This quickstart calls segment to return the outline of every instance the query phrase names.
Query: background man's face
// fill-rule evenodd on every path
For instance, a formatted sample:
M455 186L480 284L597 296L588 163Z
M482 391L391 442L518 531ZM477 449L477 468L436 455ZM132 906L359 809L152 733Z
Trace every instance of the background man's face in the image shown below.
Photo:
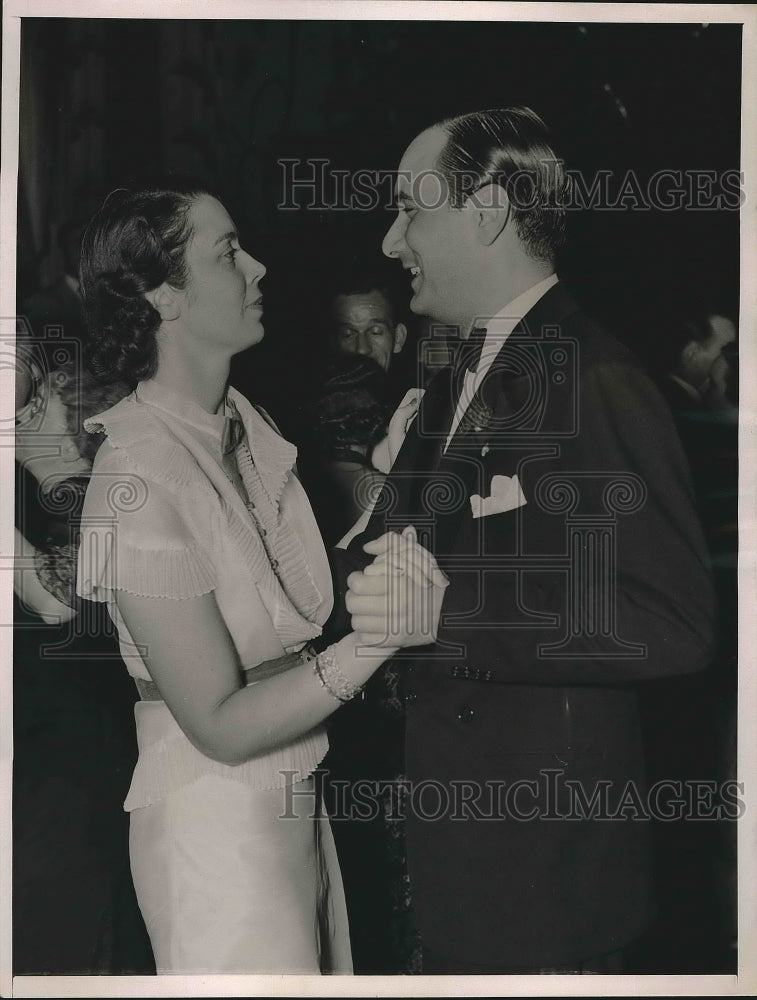
M353 353L371 358L385 371L389 371L392 355L400 352L405 342L406 332L403 324L394 324L391 305L380 291L375 290L364 294L339 295L334 299L333 310L335 325L335 343L339 350L348 353Z
M723 379L727 376L728 362L723 353L724 349L736 340L736 327L729 318L712 314L709 318L710 336L704 343L693 342L686 354L687 369L686 378L696 389L705 386L708 380L714 378Z

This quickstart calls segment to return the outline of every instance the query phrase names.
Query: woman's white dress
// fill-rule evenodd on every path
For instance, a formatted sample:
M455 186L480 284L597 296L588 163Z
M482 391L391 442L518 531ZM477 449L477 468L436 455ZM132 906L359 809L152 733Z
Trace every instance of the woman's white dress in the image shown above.
M250 502L247 506L235 483L222 447L229 419L223 414L211 415L152 380L140 384L132 395L86 423L89 430L104 430L108 436L97 456L83 511L78 576L80 596L108 603L128 671L136 678L151 678L115 604L118 589L154 598L156 616L163 601L185 599L213 592L239 657L240 670L295 651L319 634L333 603L328 562L310 506L293 470L297 450L277 434L245 398L230 388L228 397L245 423L246 439L236 451L237 467ZM159 973L348 973L352 971L344 896L330 828L320 809L313 773L329 748L324 726L235 767L208 759L189 742L163 701L140 701L136 707L139 758L124 807L129 811L132 870L137 894L154 949Z

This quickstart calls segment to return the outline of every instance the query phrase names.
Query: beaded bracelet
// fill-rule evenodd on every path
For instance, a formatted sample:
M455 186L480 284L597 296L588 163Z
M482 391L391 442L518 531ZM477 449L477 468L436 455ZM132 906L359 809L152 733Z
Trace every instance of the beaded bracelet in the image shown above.
M362 687L354 684L342 673L335 655L331 647L318 654L314 661L314 672L322 686L335 698L341 702L346 703L362 691Z

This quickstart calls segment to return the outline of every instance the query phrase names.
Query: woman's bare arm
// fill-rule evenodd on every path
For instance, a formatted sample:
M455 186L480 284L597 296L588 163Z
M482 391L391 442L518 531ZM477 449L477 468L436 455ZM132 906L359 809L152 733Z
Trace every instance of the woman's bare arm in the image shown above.
M143 660L166 703L189 740L208 757L229 764L238 764L306 733L329 716L341 703L320 684L310 662L243 688L236 651L212 593L184 600L145 598L119 590L116 603L133 640L143 648ZM372 648L361 644L354 632L332 647L342 672L353 684L362 685L394 650Z

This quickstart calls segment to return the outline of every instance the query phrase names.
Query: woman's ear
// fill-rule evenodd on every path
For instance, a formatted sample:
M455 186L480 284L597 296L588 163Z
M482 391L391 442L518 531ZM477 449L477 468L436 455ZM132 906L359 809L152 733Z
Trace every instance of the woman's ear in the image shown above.
M159 313L162 321L172 321L178 319L181 313L180 303L175 288L164 282L156 288L145 293L145 296L150 303Z
M483 245L492 245L504 230L510 217L510 202L502 186L495 183L489 183L484 185L469 196L468 201L469 207L475 212L476 230L476 240Z

